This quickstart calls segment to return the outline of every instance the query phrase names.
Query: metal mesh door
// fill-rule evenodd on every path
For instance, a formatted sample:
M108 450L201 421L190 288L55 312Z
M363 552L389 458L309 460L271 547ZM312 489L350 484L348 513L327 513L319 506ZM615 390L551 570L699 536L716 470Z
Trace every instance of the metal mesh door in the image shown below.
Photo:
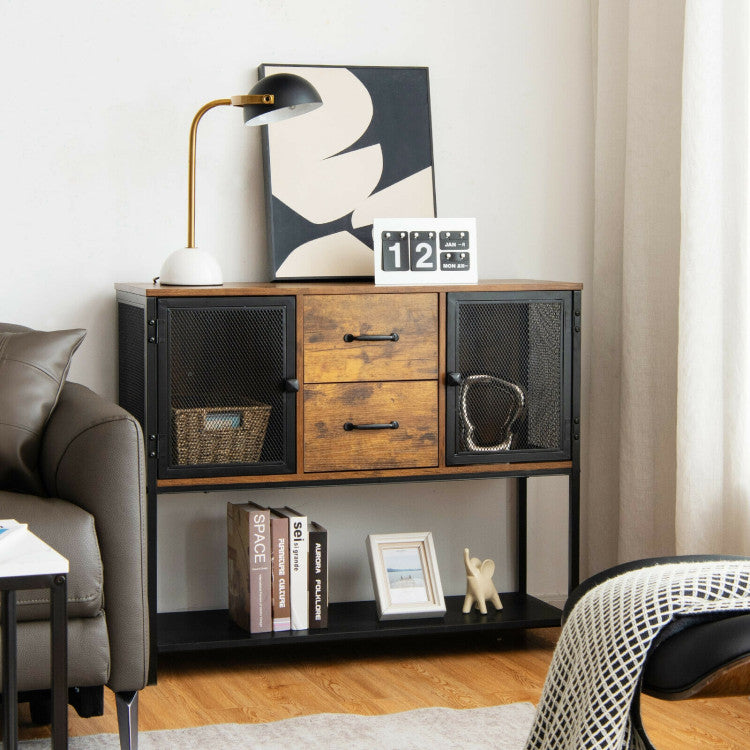
M467 458L485 456L485 460L522 460L528 456L548 453L559 454L565 450L564 428L566 405L564 381L565 336L565 304L562 298L525 298L499 293L492 298L471 299L471 295L449 295L448 369L454 374L448 379L455 384L448 392L448 454Z
M293 299L283 297L281 302L266 301L261 298L252 304L219 302L193 305L166 302L164 318L167 326L163 372L168 391L160 399L169 406L159 417L168 435L170 469L202 468L230 467L217 473L243 473L242 465L289 465L293 441L292 419L293 404L284 388L285 380L293 375Z

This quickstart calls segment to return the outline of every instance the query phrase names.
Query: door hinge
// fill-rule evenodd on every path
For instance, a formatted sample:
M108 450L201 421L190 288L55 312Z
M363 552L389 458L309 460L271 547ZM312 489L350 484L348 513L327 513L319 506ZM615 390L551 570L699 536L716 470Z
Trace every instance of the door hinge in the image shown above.
M147 444L146 448L148 457L154 459L158 459L159 453L159 448L160 440L158 435L154 433L147 434Z
M152 318L147 321L147 343L158 344L159 340L159 327L157 318Z

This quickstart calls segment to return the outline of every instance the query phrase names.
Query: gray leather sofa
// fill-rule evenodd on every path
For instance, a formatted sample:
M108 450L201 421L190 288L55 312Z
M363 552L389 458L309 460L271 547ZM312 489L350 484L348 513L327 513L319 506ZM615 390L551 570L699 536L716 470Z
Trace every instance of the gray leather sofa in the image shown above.
M0 482L0 517L26 522L31 531L69 559L68 594L68 669L69 701L83 717L103 714L103 685L115 692L121 748L137 748L137 696L148 680L148 620L146 582L146 502L143 439L139 424L130 414L79 384L63 381L59 396L39 438L36 470L41 490L32 492L6 488L13 481ZM18 701L30 701L33 719L45 724L49 717L49 594L45 590L18 593ZM27 330L14 325L0 324L0 334ZM6 449L11 438L0 432Z

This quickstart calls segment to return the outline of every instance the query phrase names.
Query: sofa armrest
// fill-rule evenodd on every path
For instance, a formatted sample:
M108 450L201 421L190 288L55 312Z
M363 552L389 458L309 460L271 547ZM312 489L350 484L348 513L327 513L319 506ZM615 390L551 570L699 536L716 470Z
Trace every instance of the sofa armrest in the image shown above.
M113 691L138 690L146 685L148 674L147 531L144 444L140 425L129 413L79 384L67 382L48 423L42 440L39 468L48 494L74 503L93 515L104 569L104 603L110 643L111 669L108 685Z

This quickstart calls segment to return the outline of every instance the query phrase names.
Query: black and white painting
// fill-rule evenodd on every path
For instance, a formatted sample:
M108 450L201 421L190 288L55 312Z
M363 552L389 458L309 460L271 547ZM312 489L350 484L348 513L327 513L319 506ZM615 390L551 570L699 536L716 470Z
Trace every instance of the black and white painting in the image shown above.
M269 65L260 65L260 76L287 71L304 77L319 91L324 105L310 113L263 128L263 142L270 259L273 279L318 279L372 277L374 272L372 228L374 218L435 217L435 201L428 68L388 67Z

